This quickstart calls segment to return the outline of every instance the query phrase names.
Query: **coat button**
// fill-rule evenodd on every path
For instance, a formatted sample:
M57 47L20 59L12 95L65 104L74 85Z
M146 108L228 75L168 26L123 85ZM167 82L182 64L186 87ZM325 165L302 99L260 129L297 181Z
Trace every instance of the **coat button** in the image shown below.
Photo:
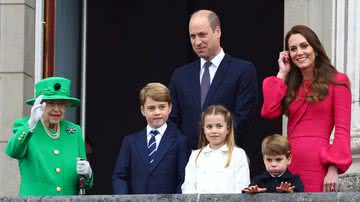
M56 155L60 154L59 153L59 150L55 150L52 152Z
M23 139L20 137L17 139L20 141Z
M25 135L25 132L23 130L22 135Z
M61 187L57 187L56 190L59 192L62 190Z
M59 173L61 172L61 169L60 168L56 168L56 172Z

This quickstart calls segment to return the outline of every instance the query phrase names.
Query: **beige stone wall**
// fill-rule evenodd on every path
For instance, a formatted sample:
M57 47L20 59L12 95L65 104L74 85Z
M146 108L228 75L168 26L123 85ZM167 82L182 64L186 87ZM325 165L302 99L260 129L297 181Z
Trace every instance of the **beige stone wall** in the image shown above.
M333 9L332 0L285 0L284 11L284 32L286 33L291 27L295 25L300 24L306 25L310 27L316 32L323 44L325 48L328 55L331 56L332 54L332 37Z
M18 189L20 180L17 161L8 157L5 153L5 148L8 140L12 134L11 130L13 122L17 118L25 116L29 113L30 108L24 104L24 100L33 96L34 54L34 44L35 0L0 0L0 98L0 129L1 133L0 138L0 196L13 196L18 194Z

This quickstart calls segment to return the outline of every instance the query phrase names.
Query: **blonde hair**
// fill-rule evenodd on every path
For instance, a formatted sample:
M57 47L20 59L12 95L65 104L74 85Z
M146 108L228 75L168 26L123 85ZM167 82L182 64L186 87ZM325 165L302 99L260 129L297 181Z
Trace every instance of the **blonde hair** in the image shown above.
M143 106L145 103L147 97L149 97L155 101L164 102L168 102L170 105L171 101L171 98L169 90L166 86L160 83L154 82L153 83L149 83L141 89L139 96L140 106Z
M233 118L230 112L224 106L220 105L210 105L201 113L200 128L199 148L200 150L198 154L197 155L195 162L197 162L199 156L204 147L209 144L209 142L206 137L204 131L205 117L209 115L223 115L226 125L230 132L227 134L226 139L226 144L228 148L228 153L227 160L224 168L228 167L231 161L232 155L233 150L235 146L235 143L233 123Z
M262 155L285 155L288 159L290 156L291 152L291 146L286 137L283 136L279 134L275 134L265 138L262 142Z

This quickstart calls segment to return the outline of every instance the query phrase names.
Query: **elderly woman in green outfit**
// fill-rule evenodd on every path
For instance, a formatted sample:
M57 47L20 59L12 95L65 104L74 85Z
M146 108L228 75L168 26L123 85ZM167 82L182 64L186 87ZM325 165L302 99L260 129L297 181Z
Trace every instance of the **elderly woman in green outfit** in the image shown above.
M6 148L6 153L12 157L18 159L21 177L21 182L19 194L21 196L69 195L74 195L78 193L79 176L85 176L85 187L88 188L92 186L93 179L91 167L86 159L86 153L80 126L65 120L64 117L66 111L66 107L74 107L80 105L80 100L76 98L70 97L70 80L59 77L51 77L39 81L35 86L36 90L36 94L35 98L25 101L32 106L30 117L21 118L16 120L14 124L13 131L14 135L9 141Z

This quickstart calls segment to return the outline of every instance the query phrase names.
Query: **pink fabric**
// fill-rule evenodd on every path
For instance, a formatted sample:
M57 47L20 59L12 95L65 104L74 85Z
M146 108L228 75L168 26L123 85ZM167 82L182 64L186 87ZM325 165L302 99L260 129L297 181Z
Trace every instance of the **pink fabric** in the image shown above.
M292 161L288 169L295 174L299 174L305 187L305 192L322 192L323 188L323 181L329 165L334 165L338 168L339 174L344 172L348 169L352 162L352 158L350 146L350 131L351 109L351 95L349 81L346 75L341 73L337 73L334 78L334 82L345 83L347 87L343 85L328 84L329 93L327 97L319 102L313 103L308 103L304 98L307 93L311 93L310 81L304 81L300 86L295 99L289 106L289 112L287 132L288 132L288 138L291 144ZM263 89L264 101L261 112L262 117L271 119L279 117L282 113L280 104L286 93L287 87L283 80L276 77L268 77L263 82ZM335 125L334 141L331 145L329 142L331 132Z

